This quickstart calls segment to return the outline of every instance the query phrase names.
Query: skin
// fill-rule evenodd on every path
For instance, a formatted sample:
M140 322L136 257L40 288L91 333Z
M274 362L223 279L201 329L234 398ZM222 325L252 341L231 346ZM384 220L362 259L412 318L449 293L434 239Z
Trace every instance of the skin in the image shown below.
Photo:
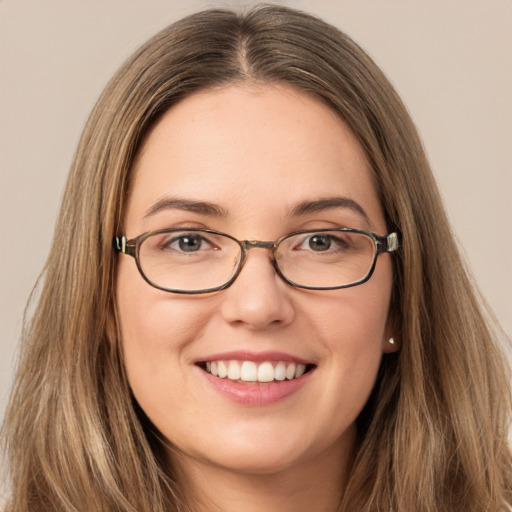
M210 294L189 296L163 292L148 285L141 277L132 258L120 254L116 295L128 379L138 402L169 443L169 452L187 496L194 496L196 510L335 511L354 447L355 421L371 392L383 353L397 349L388 343L390 333L388 314L392 282L391 255L379 256L374 274L366 284L347 289L326 291L297 290L284 282L274 272L266 249L251 249L241 274L229 289ZM348 127L327 106L287 86L255 84L224 87L191 95L169 110L148 134L135 164L133 185L127 201L124 230L128 239L150 230L181 226L216 229L241 239L274 240L294 230L351 227L387 234L384 217L365 154ZM236 350L285 352L317 365L300 391L266 406L243 406L219 394L194 362L206 355ZM302 215L290 215L294 206L303 201L335 196L350 198L365 210L367 219L349 207L329 208ZM167 196L212 203L223 209L224 217L176 208L163 208L146 216L150 208Z

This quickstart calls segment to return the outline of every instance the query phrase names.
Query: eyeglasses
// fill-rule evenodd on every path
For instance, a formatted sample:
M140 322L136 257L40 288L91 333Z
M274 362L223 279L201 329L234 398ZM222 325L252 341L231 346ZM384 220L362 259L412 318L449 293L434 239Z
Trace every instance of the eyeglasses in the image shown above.
M378 255L395 251L400 247L398 234L393 232L383 237L364 230L344 228L293 232L273 241L240 241L230 235L213 230L173 228L144 233L130 240L123 236L114 238L115 251L134 257L140 274L151 286L167 292L186 294L208 293L225 289L233 283L241 271L248 251L255 248L268 249L272 254L271 261L276 272L284 281L295 287L313 290L328 290L346 288L359 285L369 280L373 273Z

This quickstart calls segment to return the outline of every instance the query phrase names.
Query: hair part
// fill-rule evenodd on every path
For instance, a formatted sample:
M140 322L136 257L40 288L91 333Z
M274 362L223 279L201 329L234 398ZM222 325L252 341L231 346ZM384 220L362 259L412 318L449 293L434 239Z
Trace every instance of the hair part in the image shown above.
M210 10L187 17L154 36L123 65L102 94L86 125L71 168L35 314L23 334L22 354L3 432L3 444L9 465L12 494L9 511L79 511L85 502L90 510L153 511L188 510L163 455L158 435L133 401L124 368L115 308L116 259L111 240L120 233L133 164L146 134L162 114L182 99L198 91L235 84L285 83L329 105L350 127L367 154L390 230L400 230L404 242L394 262L395 272L391 313L401 351L384 357L375 389L359 420L359 444L340 511L461 512L497 510L512 502L512 463L507 441L510 407L509 377L498 346L498 334L493 331L462 263L419 137L406 109L386 78L366 53L342 32L310 15L281 6L259 6L241 14L225 10Z

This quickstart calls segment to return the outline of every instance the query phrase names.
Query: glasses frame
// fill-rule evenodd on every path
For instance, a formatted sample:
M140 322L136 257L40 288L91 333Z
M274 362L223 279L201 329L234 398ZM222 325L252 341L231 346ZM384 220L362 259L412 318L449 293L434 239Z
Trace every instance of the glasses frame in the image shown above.
M191 295L210 293L223 290L231 286L241 272L246 259L247 252L254 248L260 248L270 250L272 254L271 262L276 273L283 281L296 288L311 290L333 290L353 287L367 282L373 274L378 256L384 253L391 253L397 250L401 245L400 238L396 231L383 236L368 231L350 228L341 228L297 231L285 235L274 241L243 240L241 241L230 235L216 230L193 228L168 228L166 229L150 231L128 240L126 236L122 235L114 238L114 248L116 252L132 256L135 260L140 274L147 283L155 288L166 292ZM154 235L183 231L194 233L199 232L223 236L232 240L238 244L241 250L241 256L236 270L230 279L222 285L217 287L198 290L183 290L167 288L158 285L150 280L143 271L140 262L139 255L141 244L148 238ZM373 241L375 248L372 264L365 277L355 282L344 285L328 287L315 287L297 284L282 274L275 257L278 246L288 238L309 233L314 234L334 231L360 234L365 235Z

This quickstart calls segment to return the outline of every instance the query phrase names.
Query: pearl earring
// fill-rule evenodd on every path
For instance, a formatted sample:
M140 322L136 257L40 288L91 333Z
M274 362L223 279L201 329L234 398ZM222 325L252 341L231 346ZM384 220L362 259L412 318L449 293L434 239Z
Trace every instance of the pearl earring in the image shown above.
M395 341L393 337L392 336L389 340L389 344L392 345L396 344L395 343Z

